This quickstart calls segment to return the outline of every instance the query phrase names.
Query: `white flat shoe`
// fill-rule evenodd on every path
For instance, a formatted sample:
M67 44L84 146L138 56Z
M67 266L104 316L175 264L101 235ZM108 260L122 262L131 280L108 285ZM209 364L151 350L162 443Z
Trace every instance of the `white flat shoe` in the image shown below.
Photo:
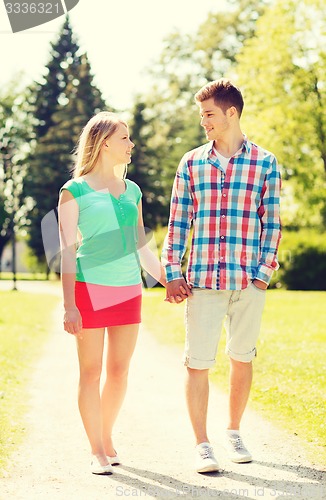
M90 466L90 469L92 474L101 475L108 475L113 473L113 469L109 462L107 465L103 466L98 462L96 458L92 458Z
M116 465L120 465L121 463L121 462L117 454L115 456L111 457L112 456L107 456L108 461L111 466Z

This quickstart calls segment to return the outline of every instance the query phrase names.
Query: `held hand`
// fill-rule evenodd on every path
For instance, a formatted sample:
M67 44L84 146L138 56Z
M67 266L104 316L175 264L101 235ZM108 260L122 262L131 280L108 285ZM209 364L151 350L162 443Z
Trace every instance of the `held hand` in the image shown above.
M191 286L187 284L183 277L179 279L174 280L166 284L166 297L165 301L172 303L180 303L192 295Z
M77 307L74 308L65 310L64 319L64 330L70 334L80 336L80 334L82 330L82 321L80 313Z
M256 279L255 278L252 282L256 287L262 289L262 290L266 290L268 287L268 285L264 282L260 280Z
M165 278L161 278L159 282L160 282L161 286L162 285L165 289L167 285L167 282Z

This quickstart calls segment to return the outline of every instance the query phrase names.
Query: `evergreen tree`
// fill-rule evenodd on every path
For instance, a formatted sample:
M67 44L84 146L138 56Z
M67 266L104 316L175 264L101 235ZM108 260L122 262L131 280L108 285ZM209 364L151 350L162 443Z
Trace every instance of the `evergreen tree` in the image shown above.
M80 133L85 124L96 112L105 109L105 104L98 88L94 85L89 62L86 54L79 55L79 46L74 40L71 27L67 18L57 43L53 45L52 57L47 68L54 68L55 75L49 72L43 83L38 87L37 95L35 101L35 115L38 121L35 128L36 144L28 166L28 171L25 181L25 195L33 200L33 207L29 214L29 245L40 263L45 261L41 228L41 222L44 216L56 207L58 200L58 192L60 188L70 177L74 151Z
M34 84L33 89L35 98L34 100L35 116L37 123L35 129L37 139L45 135L49 128L54 125L52 115L56 110L59 103L64 100L68 83L72 76L77 74L80 63L79 50L79 46L75 40L68 16L67 15L65 21L59 33L57 41L51 44L50 52L52 57L46 66L43 78Z
M168 214L168 207L167 198L165 197L164 184L165 173L160 168L162 146L153 143L154 132L150 118L146 114L146 106L141 100L137 100L133 109L131 125L131 137L135 145L132 154L132 163L128 168L128 177L139 185L143 193L142 202L145 227L152 229L157 225L165 221Z

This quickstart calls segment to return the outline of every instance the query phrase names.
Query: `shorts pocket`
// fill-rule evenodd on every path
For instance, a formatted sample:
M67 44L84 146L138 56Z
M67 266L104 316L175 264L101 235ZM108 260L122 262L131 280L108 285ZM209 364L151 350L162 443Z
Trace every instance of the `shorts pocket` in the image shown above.
M251 283L251 287L255 290L260 293L265 293L266 291L266 289L262 289L257 287L252 281Z

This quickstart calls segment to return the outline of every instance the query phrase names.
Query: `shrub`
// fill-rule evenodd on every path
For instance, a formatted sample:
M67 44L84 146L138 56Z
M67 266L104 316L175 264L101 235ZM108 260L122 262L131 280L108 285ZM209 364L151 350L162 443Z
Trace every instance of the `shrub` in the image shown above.
M326 290L326 280L325 276L326 262L326 240L325 233L321 233L313 229L305 229L298 231L283 231L282 237L278 254L278 259L280 263L280 270L274 273L271 283L271 287L304 290Z
M326 251L316 247L300 245L289 268L284 270L283 275L283 280L286 287L291 290L326 290Z

